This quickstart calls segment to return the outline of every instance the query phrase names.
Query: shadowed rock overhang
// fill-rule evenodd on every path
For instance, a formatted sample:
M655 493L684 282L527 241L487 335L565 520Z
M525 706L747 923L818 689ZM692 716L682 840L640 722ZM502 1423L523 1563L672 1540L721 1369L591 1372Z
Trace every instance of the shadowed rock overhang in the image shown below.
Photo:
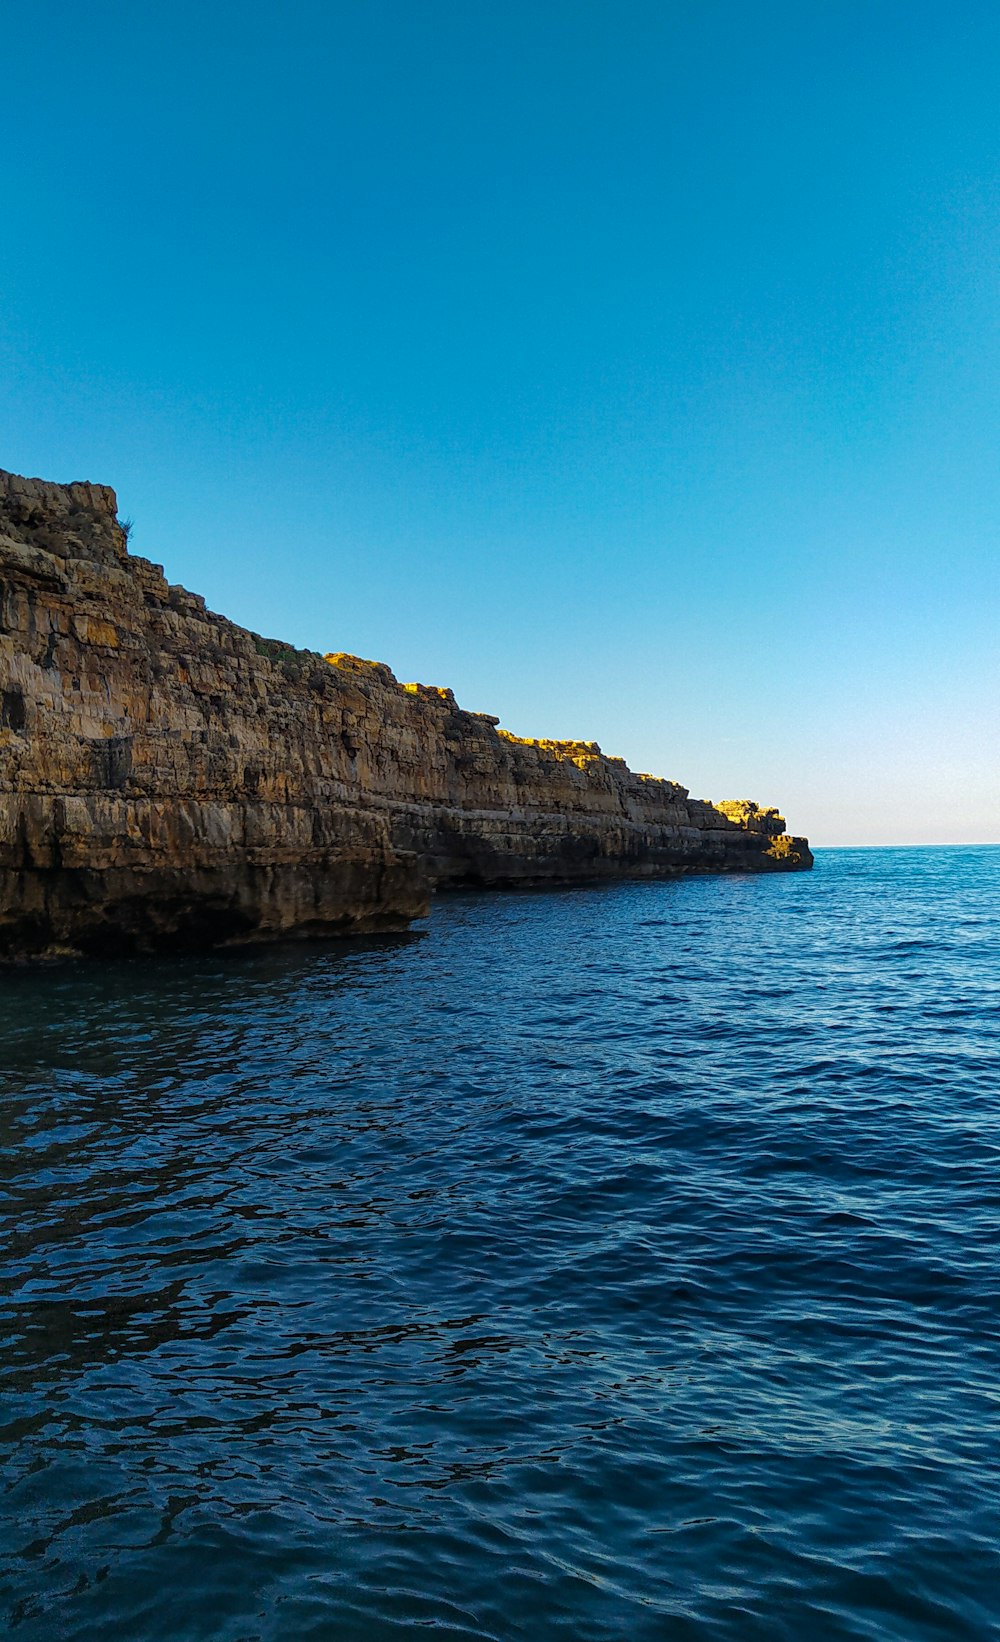
M129 553L112 489L87 483L59 485L0 472L0 956L114 951L297 935L398 931L425 913L431 890L451 885L522 886L707 872L786 871L812 866L806 840L787 836L781 815L747 801L711 805L675 783L635 773L590 742L525 741L499 728L496 717L459 709L451 690L398 682L387 666L340 653L321 656L251 633L208 611L202 598L167 583L160 567Z

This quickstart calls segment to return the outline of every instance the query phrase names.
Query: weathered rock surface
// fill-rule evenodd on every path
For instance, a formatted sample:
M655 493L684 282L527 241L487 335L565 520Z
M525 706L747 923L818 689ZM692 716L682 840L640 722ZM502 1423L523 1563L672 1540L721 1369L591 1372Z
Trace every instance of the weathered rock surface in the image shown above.
M674 783L636 774L592 743L523 741L498 728L496 718L459 709L450 690L400 684L386 666L342 654L324 657L261 638L207 611L203 599L167 583L159 567L128 553L112 489L90 484L55 485L0 472L0 955L114 950L278 935L398 930L423 913L433 887L459 884L518 885L711 871L784 870L812 865L805 840L788 838L778 812L743 802L712 807Z

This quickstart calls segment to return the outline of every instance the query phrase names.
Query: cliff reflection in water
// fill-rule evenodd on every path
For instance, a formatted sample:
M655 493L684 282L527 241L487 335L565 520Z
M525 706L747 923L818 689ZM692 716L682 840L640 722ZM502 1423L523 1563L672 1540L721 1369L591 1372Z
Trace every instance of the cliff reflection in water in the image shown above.
M16 1638L383 1639L430 1626L440 1638L785 1638L986 1636L998 1616L1000 1493L989 1416L998 1370L994 1254L1000 1133L988 1085L998 1040L997 851L825 852L815 877L743 877L441 901L425 937L7 974L0 999L5 1096L5 1626Z

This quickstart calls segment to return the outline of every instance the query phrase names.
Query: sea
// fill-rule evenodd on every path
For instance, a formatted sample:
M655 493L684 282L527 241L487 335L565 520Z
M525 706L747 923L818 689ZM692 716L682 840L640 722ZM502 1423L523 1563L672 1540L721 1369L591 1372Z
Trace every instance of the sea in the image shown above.
M1000 848L819 850L813 872L440 897L425 928L409 936L29 969L0 975L3 1139L1 1633L17 1642L507 1642L965 1642L1000 1635Z

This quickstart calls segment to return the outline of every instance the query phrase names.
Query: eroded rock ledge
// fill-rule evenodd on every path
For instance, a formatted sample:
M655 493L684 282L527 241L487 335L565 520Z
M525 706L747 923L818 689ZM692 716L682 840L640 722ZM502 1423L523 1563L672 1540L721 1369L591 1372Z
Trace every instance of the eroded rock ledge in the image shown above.
M709 805L675 783L633 773L591 742L524 741L499 728L496 718L459 709L450 690L398 683L388 667L343 654L322 656L259 637L206 610L203 599L165 581L161 568L129 553L112 489L87 483L57 485L0 472L0 956L118 950L280 935L394 930L425 913L430 890L445 885L525 885L712 871L789 870L813 864L806 841L788 837L778 812L746 802Z

